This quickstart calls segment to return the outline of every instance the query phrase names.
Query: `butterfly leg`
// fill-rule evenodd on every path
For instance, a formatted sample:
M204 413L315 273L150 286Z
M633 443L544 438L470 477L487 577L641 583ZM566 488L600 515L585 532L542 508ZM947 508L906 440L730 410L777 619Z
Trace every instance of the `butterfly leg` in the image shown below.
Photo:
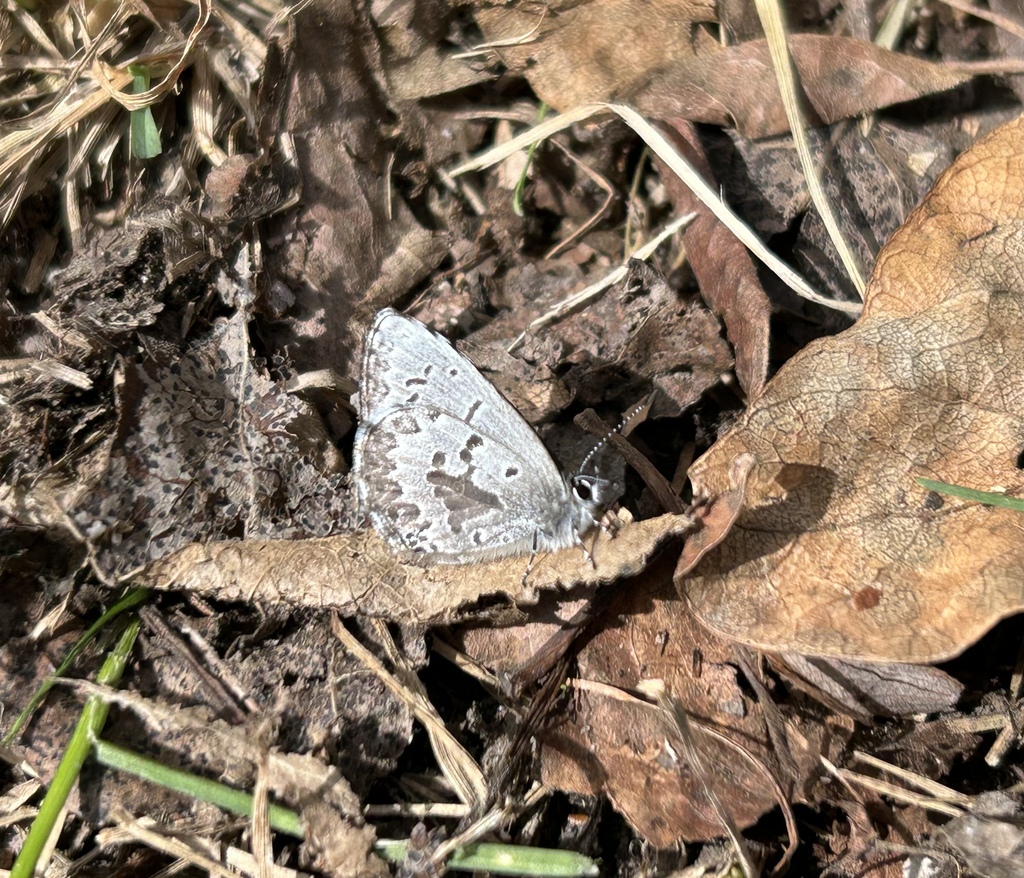
M596 562L592 551L585 543L581 535L577 533L576 536L576 543L582 550L584 555L584 559L589 562L592 569L596 569ZM596 546L596 534L594 545Z
M523 587L527 587L527 580L535 564L538 554L538 546L539 532L535 532L533 538L533 544L530 557L522 576L521 583Z

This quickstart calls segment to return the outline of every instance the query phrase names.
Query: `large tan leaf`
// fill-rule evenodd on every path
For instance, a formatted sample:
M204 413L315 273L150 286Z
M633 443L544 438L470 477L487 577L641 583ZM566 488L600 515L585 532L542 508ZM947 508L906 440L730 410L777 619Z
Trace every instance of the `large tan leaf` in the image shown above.
M769 650L876 660L928 662L958 654L1000 618L1024 608L1024 519L1020 513L941 496L917 486L915 476L1019 494L1024 488L1024 118L1019 118L978 141L947 172L879 256L860 321L845 333L811 344L782 369L742 420L692 467L696 492L712 496L728 489L728 465L744 451L757 461L747 485L746 506L729 536L686 577L677 573L677 584L704 623L723 635Z

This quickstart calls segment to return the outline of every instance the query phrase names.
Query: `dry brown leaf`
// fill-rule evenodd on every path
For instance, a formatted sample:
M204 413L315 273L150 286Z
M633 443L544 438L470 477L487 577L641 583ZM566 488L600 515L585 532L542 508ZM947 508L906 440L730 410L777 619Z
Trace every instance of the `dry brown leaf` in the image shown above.
M744 506L746 484L755 462L751 454L740 454L730 463L729 487L714 498L711 503L695 508L695 518L701 527L687 539L677 567L677 576L687 574L713 549L725 539Z
M225 600L333 608L346 615L360 614L401 620L413 624L442 624L457 618L459 609L486 596L503 595L516 604L533 604L540 590L606 583L637 574L659 548L686 531L691 521L687 515L665 516L624 526L613 539L600 532L592 549L596 566L592 567L577 547L537 558L524 582L530 558L514 557L477 565L440 565L426 568L402 562L372 530L315 540L255 540L194 544L149 566L137 581L152 588L185 590Z
M295 138L297 167L303 182L303 201L297 212L279 218L280 246L273 249L268 268L296 296L287 318L264 329L266 342L272 350L289 349L292 367L299 372L321 369L327 363L344 370L344 355L357 356L355 307L367 289L375 288L375 296L416 272L418 259L428 266L436 256L436 243L419 231L419 224L400 199L389 199L389 153L380 121L387 115L379 84L385 80L378 41L369 37L368 9L343 3L321 3L315 15L294 16L295 37L289 63L282 127Z
M779 134L789 131L766 40L756 40L725 48L705 35L698 35L692 63L675 64L634 99L637 107L643 112L660 117L680 116L695 121L732 127L751 139ZM812 34L791 34L787 41L812 113L807 120L809 125L829 124L955 87L971 78L966 74L876 46L869 42L848 37Z
M701 627L690 614L681 613L671 580L672 559L664 555L631 581L620 583L606 618L612 621L587 641L577 658L579 682L572 709L557 728L544 736L543 775L545 783L560 789L587 794L606 794L631 825L654 846L721 837L725 830L705 790L710 785L733 822L746 827L777 804L773 781L802 801L820 770L820 755L836 756L846 737L842 729L786 717L789 753L776 759L769 742L768 723L761 702L751 699L738 674L733 647ZM464 649L478 661L511 673L525 666L552 634L563 629L571 608L557 607L549 598L524 626L503 629L481 628L462 632ZM673 723L655 706L639 701L628 692L651 680L661 680L693 720L695 744L709 772L702 776L687 760Z
M965 687L939 668L898 662L878 663L849 662L833 658L810 658L798 655L769 655L768 659L777 672L792 685L806 692L818 701L867 723L877 716L906 716L951 710L960 699Z
M747 506L726 540L677 584L703 622L723 635L767 650L881 661L934 662L960 653L999 619L1024 608L1024 518L1018 513L931 493L913 482L923 476L979 489L1001 488L1019 495L1024 484L1024 116L982 138L950 168L879 256L860 321L845 333L810 344L778 373L754 407L691 470L696 493L712 496L727 490L729 463L747 451L758 461L747 487Z
M680 179L658 159L655 163L678 216L696 211L698 217L683 231L683 241L703 298L724 323L735 354L735 371L741 386L751 402L759 396L767 379L771 306L758 277L754 261L748 250L713 214ZM670 140L711 185L717 183L693 125L683 120L673 120L666 133Z
M475 16L489 42L532 34L534 39L498 50L507 67L526 76L537 96L560 111L590 102L615 99L632 104L649 117L682 119L731 127L750 137L762 137L789 131L766 41L758 39L725 48L693 26L696 22L713 20L711 4L668 0L594 0L547 16L523 6L477 10ZM796 34L789 37L789 45L810 104L821 123L829 123L954 87L970 78L964 74L847 37Z

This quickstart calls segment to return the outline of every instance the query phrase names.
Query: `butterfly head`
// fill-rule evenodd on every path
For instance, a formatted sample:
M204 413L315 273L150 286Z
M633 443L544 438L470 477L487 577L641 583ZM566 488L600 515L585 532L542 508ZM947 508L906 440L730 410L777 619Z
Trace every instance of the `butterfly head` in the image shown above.
M599 455L609 447L609 441L613 435L621 433L634 420L649 409L652 398L648 398L629 412L617 426L596 443L584 459L575 473L567 478L568 487L573 500L574 513L573 522L577 534L581 535L598 523L605 512L624 494L625 486L620 479L605 478L594 473L594 464Z
M576 533L581 535L596 525L604 514L623 494L623 485L617 480L578 472L568 477L568 485L573 501L573 523Z

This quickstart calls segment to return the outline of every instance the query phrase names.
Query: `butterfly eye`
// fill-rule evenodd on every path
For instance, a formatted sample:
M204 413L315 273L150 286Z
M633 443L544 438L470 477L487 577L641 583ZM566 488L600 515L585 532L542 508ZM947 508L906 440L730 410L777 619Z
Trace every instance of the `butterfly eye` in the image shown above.
M581 501L586 502L590 501L593 495L593 485L589 480L581 477L575 477L572 481L572 487L574 495Z

